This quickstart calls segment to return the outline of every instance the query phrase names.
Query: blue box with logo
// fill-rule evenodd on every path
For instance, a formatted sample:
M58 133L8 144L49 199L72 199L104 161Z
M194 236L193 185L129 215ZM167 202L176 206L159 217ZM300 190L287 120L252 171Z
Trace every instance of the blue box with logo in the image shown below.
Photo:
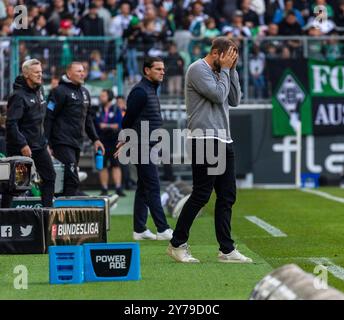
M95 243L93 244L84 244L84 258L85 263L84 267L85 275L85 281L116 281L137 280L141 280L140 259L140 248L138 243Z

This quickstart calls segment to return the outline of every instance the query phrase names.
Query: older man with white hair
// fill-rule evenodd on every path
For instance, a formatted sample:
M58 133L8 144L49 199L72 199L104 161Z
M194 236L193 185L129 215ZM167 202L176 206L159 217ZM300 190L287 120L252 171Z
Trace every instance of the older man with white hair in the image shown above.
M44 207L51 207L54 193L55 173L50 155L47 148L47 140L44 133L44 118L46 110L46 103L41 85L42 83L42 69L41 62L36 59L31 59L24 62L22 66L22 74L16 78L13 87L13 92L9 98L7 108L6 131L6 140L7 156L13 156L18 155L30 157L34 160L35 165L42 181L40 187L42 194L42 203ZM8 198L7 205L10 206L12 198Z

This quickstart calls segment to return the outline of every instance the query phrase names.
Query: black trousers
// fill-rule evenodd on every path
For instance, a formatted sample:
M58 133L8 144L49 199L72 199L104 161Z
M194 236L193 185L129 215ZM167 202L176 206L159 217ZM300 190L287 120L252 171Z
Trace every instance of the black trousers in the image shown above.
M75 148L65 145L53 145L53 156L65 165L64 172L64 185L63 196L74 196L78 194L78 190L80 183L78 172L78 165L80 157L80 149Z
M146 231L146 224L148 216L148 209L149 209L158 232L162 232L171 227L168 224L161 204L159 175L157 165L152 162L150 158L147 164L143 164L141 160L141 151L138 151L139 160L139 164L136 165L138 177L134 203L134 231L140 233ZM149 146L149 153L153 149Z
M217 166L209 163L205 158L206 152L206 140L198 140L198 143L203 145L204 154L203 159L204 164L196 164L197 160L201 156L196 154L196 140L192 139L192 162L193 190L189 198L185 204L181 212L176 225L171 243L175 248L187 242L189 237L189 232L195 218L202 207L208 202L214 188L216 195L215 212L214 216L215 222L215 229L217 240L220 246L219 249L224 253L230 253L234 248L234 242L231 237L231 225L232 207L236 199L236 188L234 158L234 153L232 144L225 144L217 140L213 140L216 149L218 145L222 144L223 155L221 156L219 161L225 161L225 169L223 173L214 175L210 175L208 169Z
M41 198L43 207L52 207L54 193L54 189L56 174L52 162L51 158L46 148L44 149L32 151L32 158L34 162L37 171L42 181L40 185L40 189L42 194ZM11 205L13 196L7 194L3 196L2 207L10 207ZM13 152L9 151L7 156L14 156L20 154Z

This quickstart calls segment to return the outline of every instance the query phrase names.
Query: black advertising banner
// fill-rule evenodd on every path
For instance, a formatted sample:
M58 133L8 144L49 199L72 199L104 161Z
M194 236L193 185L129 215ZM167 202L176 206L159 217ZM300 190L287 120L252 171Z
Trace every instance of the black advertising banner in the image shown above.
M132 249L126 249L102 250L94 249L90 251L91 259L93 267L94 272L97 277L124 277L128 275L129 270L131 261L132 253Z
M90 243L107 242L106 228L105 213L104 209L92 208L56 208L47 210L45 217L46 223L46 242L47 246L54 245L77 245L85 243Z
M31 254L44 253L45 251L44 226L43 211L42 209L0 209L0 253L5 254Z
M313 130L315 135L334 134L344 134L344 127L343 123L344 115L344 104L343 97L333 97L329 98L325 97L313 97L313 106L312 110L314 122Z

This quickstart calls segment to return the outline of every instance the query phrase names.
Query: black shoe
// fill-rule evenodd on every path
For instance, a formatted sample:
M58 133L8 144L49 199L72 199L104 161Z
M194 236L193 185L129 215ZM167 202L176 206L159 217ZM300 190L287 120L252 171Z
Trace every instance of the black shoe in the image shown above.
M100 196L107 196L108 194L108 190L103 189L100 194Z
M122 197L126 197L126 194L121 190L123 189L117 189L116 192L118 196Z

